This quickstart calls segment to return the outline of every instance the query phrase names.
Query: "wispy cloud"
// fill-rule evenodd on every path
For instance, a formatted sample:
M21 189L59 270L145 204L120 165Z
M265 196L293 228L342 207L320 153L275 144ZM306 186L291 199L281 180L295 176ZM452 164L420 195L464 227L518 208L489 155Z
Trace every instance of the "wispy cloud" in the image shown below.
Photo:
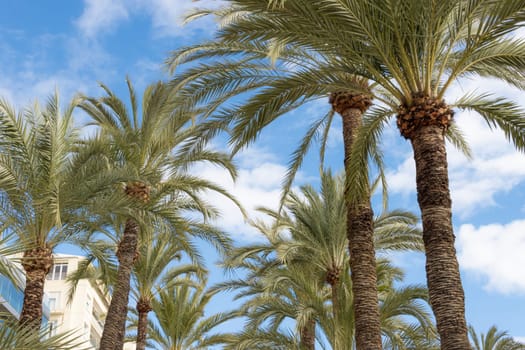
M121 0L84 0L84 10L80 17L75 22L80 31L87 37L92 37L116 27L120 22L129 18L129 12L125 2Z
M153 37L168 37L187 36L191 29L198 30L213 30L215 26L210 21L210 19L197 21L189 27L190 30L181 30L184 18L190 13L197 8L216 8L224 3L219 0L202 0L198 1L188 0L84 0L84 9L81 15L75 22L76 26L84 36L94 38L98 35L104 33L117 29L118 25L134 16L147 16L151 18L152 32Z
M222 196L214 193L209 194L208 200L220 209L221 216L216 223L234 237L247 241L256 241L262 238L261 234L249 224L249 220L261 220L269 223L269 217L257 211L257 207L265 207L276 210L278 207L281 194L281 182L286 173L286 166L278 162L273 154L260 148L251 147L238 155L237 161L239 165L237 181L233 182L227 173L223 169L212 166L200 166L194 170L201 176L219 184L237 198L248 214L248 218L244 219L240 211L233 203ZM305 179L300 172L297 180L302 183Z

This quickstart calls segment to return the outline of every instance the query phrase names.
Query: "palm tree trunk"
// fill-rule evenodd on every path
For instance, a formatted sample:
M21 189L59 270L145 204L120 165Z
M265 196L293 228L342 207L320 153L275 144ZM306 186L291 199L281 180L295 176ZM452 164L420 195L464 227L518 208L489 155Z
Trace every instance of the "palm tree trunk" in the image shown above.
M338 291L340 280L340 275L341 271L340 270L335 263L331 263L333 264L327 269L326 274L325 281L330 285L331 293L332 309L332 313L335 320L339 309L339 300Z
M347 201L350 194L346 194L347 204L347 235L349 240L350 264L352 283L352 290L354 298L354 309L356 348L360 350L377 350L382 348L377 281L375 253L373 235L373 212L371 207L369 194L359 203L355 204ZM350 159L351 151L359 129L362 123L362 115L371 103L370 97L363 94L340 93L330 98L334 109L342 116L345 164L345 169ZM365 183L366 189L370 186Z
M309 320L308 320L306 325L301 328L300 333L300 346L301 350L315 350L315 320L311 319Z
M100 345L100 350L121 350L123 347L130 289L130 281L132 269L137 256L138 236L138 232L139 228L137 222L132 219L127 219L122 239L119 245L117 254L119 262L116 284L112 296L105 323Z
M332 316L334 321L333 338L333 350L343 350L339 341L338 330L339 319L340 315L339 310L340 305L339 304L339 297L338 293L339 283L339 278L335 279L331 279L329 283L331 291L332 311Z
M418 200L422 215L423 233L426 256L426 272L430 303L436 318L438 331L440 335L442 349L451 350L466 350L471 348L468 338L465 316L464 296L454 242L455 238L453 231L451 212L451 205L444 134L442 126L434 124L418 128L412 133L410 138L413 148L416 167L416 176Z
M26 276L26 284L24 294L23 306L19 322L22 325L30 327L35 329L39 329L42 321L42 312L45 280L53 264L52 250L49 248L36 248L25 252L22 263Z
M136 350L145 350L146 346L147 335L148 325L148 314L152 309L151 303L149 301L139 297L139 301L137 302L136 309L138 313L138 324L137 331Z

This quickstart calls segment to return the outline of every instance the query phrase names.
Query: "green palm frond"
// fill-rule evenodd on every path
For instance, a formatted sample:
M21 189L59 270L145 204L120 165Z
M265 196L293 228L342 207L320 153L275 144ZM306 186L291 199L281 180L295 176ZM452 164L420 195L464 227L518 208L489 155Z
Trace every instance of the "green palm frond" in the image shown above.
M42 247L46 244L52 248L61 243L68 241L76 223L68 214L77 205L79 192L73 190L71 180L76 169L71 162L71 157L78 139L78 132L73 125L73 110L79 100L75 98L62 110L58 92L54 93L43 106L37 104L19 113L4 100L0 102L0 158L0 210L4 223L11 225L7 229L18 237L18 243L26 250L30 247ZM77 175L76 182L80 180Z
M88 347L84 345L79 335L77 335L72 331L54 335L50 335L48 331L44 329L37 331L33 329L23 327L7 319L1 319L2 326L0 329L0 348L7 350L37 350L60 349L66 350L83 349L87 349Z
M502 97L495 97L490 94L476 94L472 93L464 96L457 101L454 106L461 109L472 110L478 113L486 122L490 128L497 128L503 131L507 139L512 142L517 149L523 152L525 151L525 121L523 108L517 104Z
M475 350L521 350L525 349L525 344L519 342L510 337L507 332L498 330L496 326L490 327L487 333L478 335L473 327L469 325L469 336L473 346Z

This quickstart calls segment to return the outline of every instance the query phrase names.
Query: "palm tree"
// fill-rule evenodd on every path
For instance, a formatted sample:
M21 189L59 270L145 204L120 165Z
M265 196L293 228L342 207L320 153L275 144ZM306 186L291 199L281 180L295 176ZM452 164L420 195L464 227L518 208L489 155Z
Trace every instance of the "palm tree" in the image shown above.
M222 42L255 46L260 41L272 44L260 48L259 57L264 54L274 57L291 46L296 51L306 51L312 56L326 55L332 59L332 69L351 76L361 76L375 86L374 98L384 105L373 110L355 141L346 167L349 187L354 189L353 199L357 204L366 196L368 188L363 186L366 175L366 161L371 145L378 141L389 117L396 115L399 131L411 144L414 152L418 201L421 211L425 244L427 281L432 309L435 315L443 349L469 349L464 308L464 296L455 249L444 134L457 127L453 124L454 108L471 110L479 113L491 127L500 128L519 150L525 150L523 111L514 102L486 93L469 93L451 105L443 99L456 79L466 76L490 77L502 80L520 89L524 88L522 71L525 66L525 43L509 35L522 24L525 4L519 0L440 1L426 0L381 1L375 0L295 0L271 1L276 6L268 6L268 1L262 0L248 2L231 0L229 9L217 11L226 19L218 34ZM272 120L261 114L249 113L252 122L239 123L237 130L242 129L248 137ZM294 95L305 99L310 96L305 89L275 95L274 105ZM189 51L184 59L206 55ZM297 76L299 81L305 71L299 66ZM292 98L283 105L290 107L297 100ZM283 86L278 78L274 86ZM230 51L223 49L221 54L226 55ZM244 77L238 73L238 82ZM461 146L460 138L455 143Z
M525 349L525 344L515 341L512 337L508 336L507 332L502 331L498 331L496 325L491 327L486 334L482 334L478 336L475 330L472 326L469 326L469 335L472 342L475 350L521 350Z
M136 287L133 290L137 301L136 306L137 315L138 315L136 344L137 344L136 350L144 350L146 346L147 333L148 327L148 313L153 310L153 301L156 295L163 290L182 283L187 283L191 281L186 278L181 280L181 276L190 276L195 273L202 278L205 272L202 267L194 264L174 265L176 261L181 259L183 251L174 239L175 234L160 234L152 241L141 242L139 250L139 257L135 265L133 273Z
M282 259L286 261L300 261L304 263L309 262L325 277L324 281L329 284L332 290L332 302L334 306L334 311L338 310L337 289L340 274L345 268L347 256L344 251L348 241L346 234L347 221L343 220L346 212L346 203L344 191L344 178L340 176L335 177L329 172L323 172L321 176L321 185L319 191L310 186L302 186L299 193L291 192L285 202L286 216L280 217L277 212L265 211L274 218L281 221L280 225L289 229L293 239L290 243L280 245L279 252ZM402 250L422 251L423 247L421 237L421 233L416 227L417 220L413 214L401 211L393 211L383 213L375 218L374 223L375 228L374 245L381 254L389 251Z
M173 350L184 350L189 349L194 350L207 349L209 345L213 344L214 335L209 332L219 324L225 321L221 314L205 317L204 309L209 302L214 293L205 293L202 285L196 288L191 286L191 282L165 288L159 293L157 298L153 299L153 309L158 325L150 324L150 338L153 344L156 349Z
M40 327L42 316L42 303L46 276L53 263L53 251L57 245L68 241L75 230L76 221L68 211L79 206L76 195L80 186L74 176L74 168L71 156L77 135L73 125L72 113L75 100L61 112L58 91L47 102L43 108L37 104L33 108L18 112L4 100L0 101L0 216L3 226L2 231L17 238L15 243L23 253L22 264L26 277L23 307L20 318L20 324L36 328Z
M125 221L120 225L122 234L118 243L117 255L119 262L117 277L101 341L101 349L106 350L121 349L124 337L127 308L129 297L131 272L138 256L137 250L140 231L140 225L151 226L155 222L173 227L177 233L188 226L188 221L181 217L181 211L187 209L200 212L206 218L216 215L216 210L204 201L199 193L205 190L216 191L233 200L222 188L206 180L188 174L188 168L199 162L210 162L226 169L235 177L235 170L226 155L200 147L190 147L189 143L195 136L195 128L187 126L191 119L191 114L181 112L176 108L177 100L170 87L160 82L149 85L144 91L142 99L142 109L139 115L137 97L130 81L127 79L131 111L107 86L101 85L106 95L99 98L84 97L79 105L93 120L93 124L98 127L98 134L88 142L89 147L100 150L103 162L98 169L105 167L110 173L116 169L127 174L127 180L122 187L124 192L134 205L135 209L124 217ZM215 231L213 236L200 229L200 224L189 221L193 235L207 239L219 248L228 246L229 241L222 233Z

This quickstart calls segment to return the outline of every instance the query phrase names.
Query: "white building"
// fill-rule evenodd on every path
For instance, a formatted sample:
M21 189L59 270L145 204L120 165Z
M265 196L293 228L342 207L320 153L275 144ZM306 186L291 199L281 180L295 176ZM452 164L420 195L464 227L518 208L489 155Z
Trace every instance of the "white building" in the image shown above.
M110 300L109 296L104 294L103 289L95 283L85 279L80 280L72 297L71 302L68 303L68 299L70 287L66 280L67 275L77 270L79 263L85 258L81 256L58 254L54 254L54 265L47 277L45 285L45 291L48 297L50 313L49 326L51 330L51 334L60 333L75 330L75 334L80 337L79 340L83 340L88 349L98 349L103 330L104 321L109 305Z

